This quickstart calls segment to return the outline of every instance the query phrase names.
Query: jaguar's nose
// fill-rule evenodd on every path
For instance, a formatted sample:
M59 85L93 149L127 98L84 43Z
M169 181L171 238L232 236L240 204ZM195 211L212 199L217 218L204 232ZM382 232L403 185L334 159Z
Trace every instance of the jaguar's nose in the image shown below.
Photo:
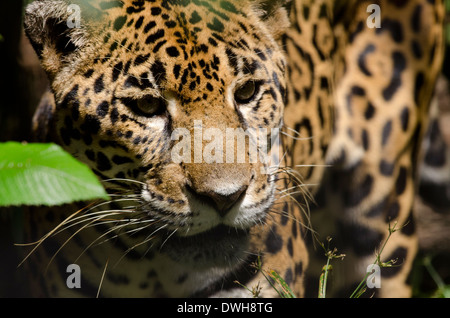
M238 189L229 193L223 194L225 193L219 193L211 190L199 192L187 185L188 190L200 200L207 203L211 205L216 209L220 216L224 217L231 209L234 205L238 203L245 195L245 193L248 187L247 185L243 185Z

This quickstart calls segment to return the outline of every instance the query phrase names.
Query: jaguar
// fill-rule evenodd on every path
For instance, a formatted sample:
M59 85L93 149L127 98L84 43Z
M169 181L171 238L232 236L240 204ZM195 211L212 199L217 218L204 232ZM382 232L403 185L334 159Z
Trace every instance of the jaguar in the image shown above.
M334 282L329 289L329 295L347 295L358 284L393 228L397 229L385 244L380 261L396 265L381 269L382 286L370 292L379 297L409 297L411 293L408 277L417 249L417 236L412 212L423 154L422 142L427 135L434 85L442 67L444 4L438 0L349 0L36 0L27 6L24 19L25 31L51 83L35 113L33 126L37 142L55 142L92 169L107 190L111 200L75 203L57 207L38 207L27 214L27 236L37 243L24 263L30 273L32 294L47 297L230 297L277 297L276 277L281 277L297 297L314 295L319 272L326 260L323 256L326 238L347 256L333 267ZM81 281L74 289L69 283L71 263L79 266Z

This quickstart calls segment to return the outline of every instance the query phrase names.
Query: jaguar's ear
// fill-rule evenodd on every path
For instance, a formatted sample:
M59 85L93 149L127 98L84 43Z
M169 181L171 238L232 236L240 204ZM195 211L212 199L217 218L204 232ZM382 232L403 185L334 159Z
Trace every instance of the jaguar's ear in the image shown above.
M261 18L266 24L271 31L275 39L278 39L281 34L290 26L289 15L291 4L293 0L255 0L256 5L261 12Z
M70 60L70 55L87 44L89 37L87 24L88 19L92 19L100 14L95 9L86 7L88 1L84 0L75 1L51 0L37 0L27 6L24 19L24 23L25 31L36 52L41 60L45 70L51 74L58 70L64 61Z

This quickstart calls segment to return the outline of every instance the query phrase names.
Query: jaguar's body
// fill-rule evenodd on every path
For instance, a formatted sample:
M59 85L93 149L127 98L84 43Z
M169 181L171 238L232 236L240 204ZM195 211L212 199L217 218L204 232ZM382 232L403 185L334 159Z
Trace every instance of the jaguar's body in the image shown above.
M402 266L382 271L383 287L376 292L381 296L409 296L406 279L417 248L411 214L421 142L428 125L428 111L435 80L441 67L443 6L441 1L377 1L382 16L371 16L367 9L373 2L363 1L177 0L130 0L60 1L40 0L27 7L25 29L50 79L51 91L36 113L35 130L41 141L54 141L92 168L112 195L109 204L58 207L50 211L32 214L30 234L36 239L57 228L26 260L36 280L33 290L39 295L95 295L99 291L102 296L252 296L235 281L250 287L261 286L261 296L277 295L254 265L261 261L262 270L276 270L300 297L304 295L306 268L322 268L309 259L305 241L309 233L307 212L313 209L312 195L317 194L318 211L311 211L313 227L326 225L319 235L333 235L340 252L347 254L348 264L338 276L337 290L344 290L363 277L367 266L374 260L374 252L386 238L390 222L402 228L384 249L383 259L398 258ZM262 133L256 148L251 148L251 138L240 144L226 134L241 131ZM68 264L79 264L81 271L81 288L67 288ZM380 19L380 29L370 22Z

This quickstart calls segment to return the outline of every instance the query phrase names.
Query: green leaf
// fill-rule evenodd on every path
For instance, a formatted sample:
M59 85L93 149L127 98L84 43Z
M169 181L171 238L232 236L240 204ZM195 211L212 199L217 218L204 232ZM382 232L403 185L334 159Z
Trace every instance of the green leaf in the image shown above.
M53 144L43 144L37 143L23 144L15 142L0 143L0 206L19 205L58 205L75 201L86 200L97 198L108 198L104 189L92 171L85 165L79 162L57 145Z

